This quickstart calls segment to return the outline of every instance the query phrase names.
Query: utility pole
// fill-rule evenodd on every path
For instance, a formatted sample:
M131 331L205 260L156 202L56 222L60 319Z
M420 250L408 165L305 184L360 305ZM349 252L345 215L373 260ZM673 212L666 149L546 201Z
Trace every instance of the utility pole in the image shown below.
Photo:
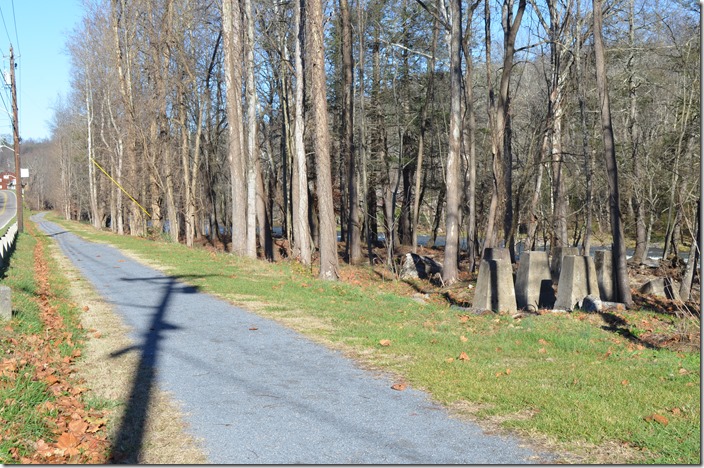
M16 217L17 219L18 233L23 233L23 214L22 191L20 156L20 144L17 99L17 95L15 75L15 63L12 45L10 45L10 72L11 82L12 102L13 118L14 140L15 167L16 183L17 212Z

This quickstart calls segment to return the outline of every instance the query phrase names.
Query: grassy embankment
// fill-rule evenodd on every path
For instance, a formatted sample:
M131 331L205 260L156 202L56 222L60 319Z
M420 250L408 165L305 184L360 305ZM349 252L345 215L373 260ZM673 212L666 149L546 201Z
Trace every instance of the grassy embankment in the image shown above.
M170 274L190 278L187 282L283 323L315 339L344 350L364 364L396 373L404 383L428 391L435 399L489 426L510 429L543 442L553 449L570 451L567 462L648 463L700 463L700 353L651 348L638 340L639 333L678 328L677 318L644 310L611 313L607 316L586 313L528 315L517 319L505 314L475 315L443 305L422 303L391 293L382 281L364 281L359 284L322 282L295 262L266 263L164 242L157 242L96 231L86 225L60 221L64 226L91 240L110 243L157 265Z
M47 253L45 247L49 240L43 236L39 236L31 222L26 227L26 232L18 236L14 253L2 271L0 284L11 288L13 319L0 325L0 463L105 463L107 451L103 414L100 407L104 402L86 399L80 380L73 375L73 364L80 357L86 335L80 325L80 310L70 299L68 282Z

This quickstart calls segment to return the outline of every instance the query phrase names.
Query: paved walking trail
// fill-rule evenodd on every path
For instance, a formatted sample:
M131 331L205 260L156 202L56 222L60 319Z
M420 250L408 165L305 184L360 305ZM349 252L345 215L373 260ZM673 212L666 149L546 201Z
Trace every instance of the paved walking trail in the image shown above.
M158 387L169 392L180 402L192 434L205 440L205 450L210 462L230 464L510 464L550 462L549 454L539 454L520 446L518 439L487 435L475 424L450 417L443 407L431 401L426 393L410 389L402 392L391 390L392 380L360 369L350 360L272 321L243 310L132 260L115 248L85 241L39 215L31 218L59 244L63 251L132 330L133 348L124 352L140 352L140 365L134 389ZM143 398L134 398L128 410L135 419L145 421L147 408ZM138 424L121 429L124 433L144 430Z

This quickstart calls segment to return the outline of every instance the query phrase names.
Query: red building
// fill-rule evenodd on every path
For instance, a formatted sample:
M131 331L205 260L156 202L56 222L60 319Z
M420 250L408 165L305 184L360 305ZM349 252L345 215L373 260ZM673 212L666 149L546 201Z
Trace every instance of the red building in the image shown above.
M13 189L15 188L16 177L14 173L8 172L2 172L0 175L0 189L4 190Z

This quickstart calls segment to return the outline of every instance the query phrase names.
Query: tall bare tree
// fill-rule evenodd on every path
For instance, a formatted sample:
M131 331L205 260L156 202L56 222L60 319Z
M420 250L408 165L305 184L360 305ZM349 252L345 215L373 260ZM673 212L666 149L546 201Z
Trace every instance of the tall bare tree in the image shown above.
M362 259L361 246L361 227L358 188L358 173L354 142L354 123L353 119L354 111L353 101L354 81L354 67L352 49L352 30L348 0L339 0L341 23L342 53L342 133L341 152L347 163L348 218L346 248L349 264L358 264Z
M246 227L247 234L246 247L246 255L252 258L257 258L256 214L257 194L257 161L258 157L257 150L257 95L254 77L255 73L254 52L255 43L254 38L254 19L251 0L243 0L244 5L243 12L245 19L245 59L246 81L245 87L246 91L247 155L246 165L247 169L247 178L246 182L247 194ZM260 229L264 232L265 219L260 219Z
M322 0L306 0L306 64L310 71L310 96L312 108L312 121L314 136L314 149L316 164L317 195L319 224L320 278L326 280L335 280L339 278L338 265L336 225L333 201L327 102L324 45Z
M614 294L618 302L625 303L629 308L632 304L632 300L628 277L628 273L626 261L626 249L621 219L619 185L615 143L611 115L602 32L602 0L593 0L593 21L595 69L598 93L604 151L604 161L606 169L609 189L609 207L613 245L613 268Z
M243 125L241 100L243 51L243 41L242 20L239 2L232 0L222 0L223 41L226 89L227 95L227 109L229 141L228 157L230 165L232 193L232 251L240 255L245 255L247 251L246 225L242 220L246 220L247 204L246 181L245 177L247 160L243 142Z
M296 36L295 57L295 126L294 130L295 138L295 170L297 181L297 196L294 200L294 211L293 216L295 232L294 237L300 253L300 260L304 265L311 266L311 245L309 219L309 208L307 164L304 141L304 81L303 52L305 36L304 14L305 0L295 0L295 32Z
M502 0L502 26L504 35L503 60L497 97L491 74L491 26L489 1L485 0L485 25L487 69L489 126L491 133L491 145L493 180L493 187L486 228L485 247L494 247L499 245L498 226L503 221L503 239L513 251L512 240L512 174L511 134L509 126L510 118L510 81L514 61L515 45L527 0L520 0L514 16L514 0Z
M462 49L462 5L461 0L449 0L449 18L450 30L448 34L450 57L450 121L446 178L446 243L442 274L443 282L447 285L457 281L459 272L458 264L460 215L460 174L461 164L460 159L462 120L461 110L462 102L462 71L461 67Z

